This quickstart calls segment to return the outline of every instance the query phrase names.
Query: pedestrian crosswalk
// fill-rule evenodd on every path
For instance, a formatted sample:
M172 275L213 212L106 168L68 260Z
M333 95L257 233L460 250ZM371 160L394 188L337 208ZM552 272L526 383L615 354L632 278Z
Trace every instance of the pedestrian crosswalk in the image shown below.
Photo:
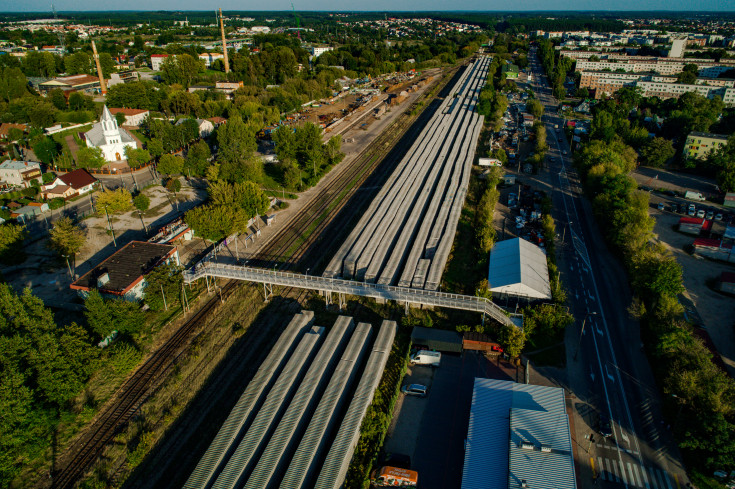
M677 485L666 472L656 468L650 467L645 467L633 462L624 462L617 460L601 457L597 457L597 470L599 478L604 481L619 482L631 487L636 487L648 489L675 489Z

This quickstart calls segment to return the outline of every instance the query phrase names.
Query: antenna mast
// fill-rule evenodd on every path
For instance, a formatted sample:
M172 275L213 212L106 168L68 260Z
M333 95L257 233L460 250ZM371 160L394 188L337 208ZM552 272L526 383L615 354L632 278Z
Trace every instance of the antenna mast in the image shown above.
M62 48L62 52L66 52L65 43L65 39L64 32L57 29L56 31L57 33L58 38ZM54 19L58 20L59 18L56 10L54 5L52 3L51 5L54 17Z
M221 32L224 61L225 73L229 73L230 69L228 59L228 55L225 34L224 25L221 8L219 8L219 16Z
M295 10L293 2L291 2L292 7L292 11L294 15L296 20L297 37L301 42L300 31L300 20L298 16L296 16Z

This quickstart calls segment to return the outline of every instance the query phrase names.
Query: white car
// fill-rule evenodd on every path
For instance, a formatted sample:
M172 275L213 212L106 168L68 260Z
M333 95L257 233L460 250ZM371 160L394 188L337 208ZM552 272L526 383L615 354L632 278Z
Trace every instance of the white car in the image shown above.
M723 216L722 213L717 213L714 217L715 220L717 221L721 221L723 220Z
M703 209L699 209L701 210L697 211L696 216L699 218L704 218L705 216L705 211Z

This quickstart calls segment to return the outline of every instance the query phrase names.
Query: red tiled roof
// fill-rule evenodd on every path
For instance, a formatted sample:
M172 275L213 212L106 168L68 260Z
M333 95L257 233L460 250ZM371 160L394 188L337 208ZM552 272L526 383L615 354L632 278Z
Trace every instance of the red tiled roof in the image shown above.
M84 169L78 169L66 174L59 177L65 184L71 187L76 190L91 184L97 182L97 179Z
M208 120L214 124L219 124L227 122L227 119L222 117L212 117L208 119L206 120Z
M127 116L138 115L140 114L150 112L147 110L143 109L121 108L109 108L109 111L113 114L122 113Z
M15 128L25 132L29 127L24 124L2 123L0 126L0 138L7 136L11 128Z
M171 55L165 54L153 54L149 57L154 58L163 58L168 57Z

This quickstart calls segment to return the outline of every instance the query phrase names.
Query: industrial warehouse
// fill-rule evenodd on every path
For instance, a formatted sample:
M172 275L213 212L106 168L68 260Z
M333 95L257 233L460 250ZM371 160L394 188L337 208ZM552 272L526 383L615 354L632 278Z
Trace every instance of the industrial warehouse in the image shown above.
M225 488L304 488L337 489L343 484L351 458L359 437L362 420L371 402L389 355L396 332L396 322L384 321L371 348L369 341L373 327L365 322L355 326L352 318L340 316L327 333L324 327L314 326L314 312L304 311L293 318L249 384L184 486L188 489ZM352 386L362 368L362 374L356 387Z
M481 56L468 68L439 108L368 208L325 270L324 276L332 278L340 277L385 285L437 290L448 258L467 189L478 137L484 118L475 111L479 93L484 85L490 58Z

